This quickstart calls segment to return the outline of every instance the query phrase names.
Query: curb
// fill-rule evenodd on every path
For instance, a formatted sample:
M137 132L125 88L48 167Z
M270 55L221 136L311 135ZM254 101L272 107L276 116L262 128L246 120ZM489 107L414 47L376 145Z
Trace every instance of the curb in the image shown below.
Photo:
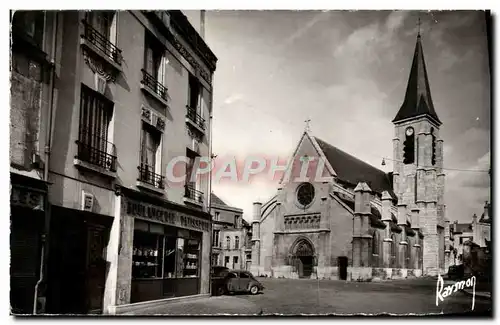
M121 315L158 315L181 316L229 316L234 315L255 316L259 316L263 314L263 309L259 307L254 303L249 304L245 299L233 298L239 300L241 305L237 307L228 307L224 305L225 296L220 297L210 297L193 301L194 304L199 304L197 309L193 310L192 308L185 310L186 302L174 302L154 307L146 308L123 314ZM221 301L221 305L217 306L212 304L217 301Z

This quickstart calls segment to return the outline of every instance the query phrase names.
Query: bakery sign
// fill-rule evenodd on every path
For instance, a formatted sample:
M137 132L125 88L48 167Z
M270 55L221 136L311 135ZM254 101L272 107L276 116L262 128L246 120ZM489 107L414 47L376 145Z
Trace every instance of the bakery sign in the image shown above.
M11 204L14 206L18 206L30 208L34 210L44 210L44 193L34 190L23 187L15 186L11 186Z
M121 198L124 202L122 206L123 212L127 215L157 222L182 228L187 228L202 231L210 231L210 222L208 221L179 212L166 209L162 207L128 199Z

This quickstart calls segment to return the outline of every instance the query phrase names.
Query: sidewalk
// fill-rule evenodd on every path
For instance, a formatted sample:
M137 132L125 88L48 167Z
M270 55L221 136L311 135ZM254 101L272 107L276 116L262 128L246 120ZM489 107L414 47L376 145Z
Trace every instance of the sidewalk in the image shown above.
M143 310L122 314L125 315L171 315L175 316L192 315L202 316L203 315L258 315L263 311L257 305L244 299L238 298L234 296L219 296L215 297L211 297L195 300L197 301L185 301L166 303L161 306L146 308Z

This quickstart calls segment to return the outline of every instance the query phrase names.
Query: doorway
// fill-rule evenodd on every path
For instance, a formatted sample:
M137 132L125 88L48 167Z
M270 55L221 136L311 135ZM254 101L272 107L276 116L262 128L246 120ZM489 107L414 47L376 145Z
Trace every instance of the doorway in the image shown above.
M100 313L102 309L107 265L105 258L105 249L107 245L112 218L105 216L96 216L79 211L53 206L53 212L51 220L50 250L47 279L48 283L47 304L47 313L70 314Z
M339 271L339 279L342 280L347 280L347 274L348 258L345 256L339 256L338 259L338 263L337 263Z
M302 278L309 278L311 275L313 271L313 256L302 256L298 258L301 260L302 269L300 273L299 271L299 277Z
M295 244L293 250L293 254L294 266L298 274L299 278L308 278L312 275L313 271L314 263L314 250L312 244L306 239L302 238Z

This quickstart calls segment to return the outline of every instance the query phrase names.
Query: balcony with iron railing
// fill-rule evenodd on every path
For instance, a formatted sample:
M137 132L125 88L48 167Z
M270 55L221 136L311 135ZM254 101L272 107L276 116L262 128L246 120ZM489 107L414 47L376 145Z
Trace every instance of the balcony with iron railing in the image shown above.
M187 110L186 117L186 123L187 123L192 126L201 133L204 134L205 132L205 121L201 116L201 115L197 113L196 109L189 106L186 106Z
M81 167L95 171L108 176L116 177L116 166L117 158L115 145L104 138L96 135L92 132L87 130L82 130L79 135L79 139L76 141L77 147L77 153L74 164L78 167Z
M165 177L161 175L154 172L154 167L146 164L141 164L138 168L139 174L137 186L151 190L162 193L165 188L164 181Z
M184 198L187 202L196 204L202 206L203 206L204 200L204 193L198 190L196 190L194 186L187 184L189 185L185 185L185 191Z
M116 69L120 70L122 59L121 50L110 41L107 37L103 35L97 30L87 21L84 19L82 21L84 28L83 34L81 35L82 41L82 45L84 45L91 50L96 54L100 56L107 62Z
M143 90L157 100L162 104L166 106L168 102L168 90L157 78L150 74L145 70L141 68L142 76L141 85L141 89Z

